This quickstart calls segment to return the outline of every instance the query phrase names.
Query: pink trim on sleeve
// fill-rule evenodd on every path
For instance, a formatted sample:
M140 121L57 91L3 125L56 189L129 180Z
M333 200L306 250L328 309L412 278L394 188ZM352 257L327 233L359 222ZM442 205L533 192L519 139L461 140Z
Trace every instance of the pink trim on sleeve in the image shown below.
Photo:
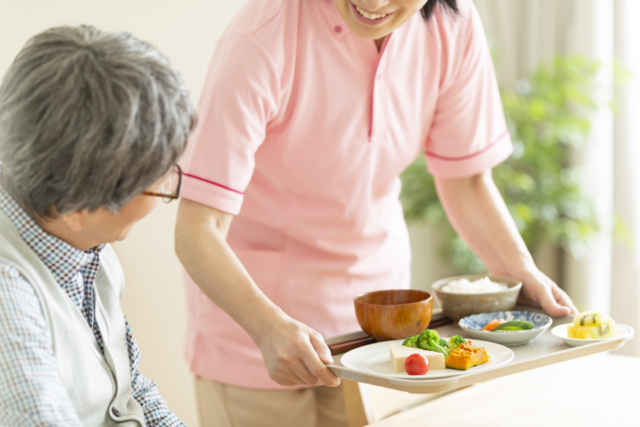
M186 173L183 173L183 175L192 178L211 184L215 185L230 191L237 193L241 195L244 195L244 193L221 184L202 178L195 175L190 174Z
M453 179L469 177L481 173L498 165L507 159L511 154L513 150L508 131L504 131L499 138L481 150L470 155L458 157L447 157L436 155L429 153L425 154L429 172L436 177Z
M185 174L185 179L183 184L181 197L228 213L236 216L240 211L244 196L242 192L232 189L220 184L189 174Z
M474 157L478 156L489 150L503 138L504 136L510 134L506 129L503 133L492 142L483 149L471 154L464 156L456 157L452 157L442 156L428 151L427 150L425 154L429 157L445 161L460 161L470 159Z

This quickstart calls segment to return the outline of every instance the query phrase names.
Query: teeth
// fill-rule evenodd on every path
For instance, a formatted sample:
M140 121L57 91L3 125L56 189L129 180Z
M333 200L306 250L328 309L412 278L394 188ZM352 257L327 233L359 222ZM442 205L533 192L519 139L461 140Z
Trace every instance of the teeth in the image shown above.
M356 6L357 11L363 16L368 19L369 19L373 20L382 18L386 16L388 14L371 14L363 10Z

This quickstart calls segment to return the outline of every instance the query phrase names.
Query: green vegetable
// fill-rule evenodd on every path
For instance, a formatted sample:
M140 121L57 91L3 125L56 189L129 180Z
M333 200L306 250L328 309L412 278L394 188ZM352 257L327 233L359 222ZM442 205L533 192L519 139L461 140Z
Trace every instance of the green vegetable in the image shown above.
M454 335L456 336L451 337L445 349L448 353L450 353L459 347L461 344L466 342L466 340L460 336L458 335Z
M420 334L408 338L401 344L404 346L442 353L447 358L450 352L458 348L460 344L466 342L461 336L457 335L450 338L449 342L441 338L438 333L434 330L427 329Z
M505 322L498 326L494 331L512 331L529 330L534 328L533 324L527 321L517 321L513 321Z
M418 344L419 348L430 351L439 352L448 357L448 353L440 344L441 340L438 333L434 330L426 329L419 335Z
M413 348L419 348L418 343L419 334L406 339L402 344L404 346L410 347Z

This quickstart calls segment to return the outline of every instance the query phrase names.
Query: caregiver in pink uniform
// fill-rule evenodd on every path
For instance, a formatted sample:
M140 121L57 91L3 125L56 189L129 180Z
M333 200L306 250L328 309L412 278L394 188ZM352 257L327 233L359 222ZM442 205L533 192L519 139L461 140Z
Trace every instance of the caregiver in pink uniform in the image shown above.
M341 390L314 385L338 386L339 382L324 365L332 360L323 338L359 330L352 301L358 293L410 286L410 244L400 201L400 173L424 151L429 171L435 176L438 193L454 227L494 274L522 279L524 300L554 316L567 315L576 310L567 295L536 268L492 180L490 169L506 159L512 151L489 51L478 14L469 0L248 0L217 44L199 107L200 121L184 160L185 179L176 232L176 251L187 272L189 319L187 358L197 379L198 404L204 425L263 426L346 426Z

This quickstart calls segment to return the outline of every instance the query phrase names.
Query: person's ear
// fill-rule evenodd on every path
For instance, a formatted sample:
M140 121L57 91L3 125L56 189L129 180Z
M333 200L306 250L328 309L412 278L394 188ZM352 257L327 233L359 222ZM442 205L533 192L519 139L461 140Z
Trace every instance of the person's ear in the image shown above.
M75 211L60 216L60 217L66 225L72 232L79 233L84 228L85 222L85 211Z

